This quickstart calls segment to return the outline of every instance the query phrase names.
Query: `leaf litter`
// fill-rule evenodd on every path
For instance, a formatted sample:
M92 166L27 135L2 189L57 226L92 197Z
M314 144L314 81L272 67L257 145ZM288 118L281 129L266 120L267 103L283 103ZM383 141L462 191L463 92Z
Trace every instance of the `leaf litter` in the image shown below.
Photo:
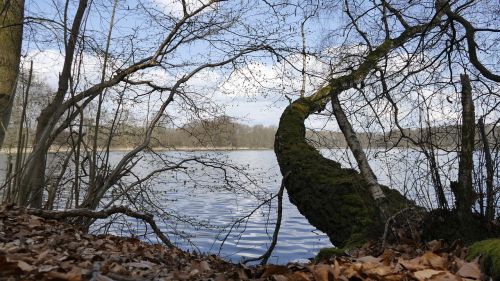
M232 264L212 255L201 255L163 246L158 244L148 244L134 238L128 238L109 235L89 235L64 222L46 219L28 214L27 210L3 204L0 208L0 280L64 280L71 281L90 280L95 281L162 280L211 280L215 281L238 280L310 281L353 280L402 280L435 281L441 280L458 281L489 280L481 272L478 261L469 262L465 261L466 249L460 242L454 247L448 247L441 241L435 240L419 247L412 245L390 245L381 253L375 254L371 249L373 245L368 244L348 256L339 256L307 264L291 263L283 265L246 266L242 264Z

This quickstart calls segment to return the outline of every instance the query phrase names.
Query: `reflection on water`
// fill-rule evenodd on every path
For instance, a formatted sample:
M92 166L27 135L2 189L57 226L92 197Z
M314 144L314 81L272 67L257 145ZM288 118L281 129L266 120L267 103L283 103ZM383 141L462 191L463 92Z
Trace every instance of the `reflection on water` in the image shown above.
M256 180L255 184L241 174L232 169L208 168L194 162L183 164L184 169L176 173L168 172L140 186L130 194L137 206L155 206L169 215L155 217L159 227L166 233L175 244L184 249L195 250L205 253L219 254L226 259L237 262L244 257L258 257L266 251L271 241L276 215L276 199L255 211L255 208L263 202L257 199L269 198L279 190L282 177L273 151L269 150L254 151L190 152L164 152L160 154L167 161L175 162L179 159L201 157L228 161L240 167ZM426 161L422 154L414 150L396 150L377 156L377 150L370 158L371 165L380 182L397 189L414 199L423 206L432 207L435 203L433 191L428 188L431 184ZM289 201L285 192L283 205L283 219L277 245L269 262L284 263L293 260L313 257L323 247L331 247L328 237L322 232L315 230ZM454 154L443 153L437 157L446 174L442 172L443 182L450 182L456 174L457 165ZM134 167L134 172L139 178L164 165L153 159L153 155L144 153L140 162ZM339 160L345 168L353 164L352 155L344 155L345 150L321 151L327 157ZM130 217L128 221L138 236L147 229ZM126 152L113 152L110 157L110 165L116 164ZM120 235L127 234L123 225L118 225L108 231ZM5 174L6 155L0 155L0 173ZM229 235L228 231L235 222L245 216L249 217L235 225ZM146 188L151 197L145 198L139 188ZM224 172L233 177L229 184L224 179ZM137 180L131 176L123 178L125 182ZM173 231L184 233L183 237L173 235ZM60 200L59 208L64 208L64 200ZM451 192L446 189L446 195L451 198ZM148 238L155 242L153 233ZM245 189L249 192L240 192Z
M225 170L236 180L231 184L240 185L251 192L242 192L227 185L221 169L205 168L198 163L186 163L183 172L163 174L149 183L148 188L156 198L151 198L164 212L173 215L167 218L155 217L158 227L169 236L173 243L185 250L195 250L203 253L218 254L229 261L238 262L245 258L258 257L266 251L271 242L275 224L277 203L275 198L270 204L264 204L260 209L254 210L263 202L256 199L255 195L267 198L278 192L282 177L273 151L269 150L253 151L193 152L162 152L164 158L173 161L187 157L207 157L213 159L227 160L231 163L243 168L243 172L250 174L256 181L254 186L250 180L231 169ZM307 221L289 201L286 192L283 198L283 218L277 244L269 261L273 263L286 263L292 260L311 258L323 247L331 247L328 237L310 225ZM134 168L136 175L142 176L162 166L146 153L138 164ZM127 218L133 233L140 235L146 230L145 226L132 218ZM119 235L128 235L127 227L116 225L108 232ZM6 154L0 154L0 175L3 179L6 171ZM126 152L112 152L110 159L111 165L118 162ZM235 222L245 216L249 217L234 226L229 235L228 231ZM55 208L64 208L65 200L60 200ZM185 234L184 238L172 234L174 230ZM156 241L155 236L151 233L148 240ZM144 198L136 197L139 206ZM190 223L194 219L198 222L196 226ZM48 162L55 158L51 155ZM135 179L128 177L125 181ZM93 229L103 231L99 227Z
M233 229L231 233L226 237L228 229L237 220L250 214L261 203L254 197L247 193L229 191L219 191L211 192L205 188L201 189L187 178L195 179L215 188L223 186L225 181L217 174L209 175L210 171L197 169L192 171L200 175L180 174L175 175L175 181L160 180L155 187L159 190L168 190L163 195L169 199L166 207L188 217L193 217L216 227L204 227L196 228L191 225L179 222L176 228L192 235L189 243L184 239L174 238L173 242L185 249L195 249L192 242L200 252L220 254L221 257L237 262L244 258L251 258L260 256L266 251L271 242L276 216L276 198L270 206L266 204ZM289 201L285 193L283 201L283 217L278 242L269 261L273 263L285 263L292 260L309 258L314 256L321 247L332 247L327 236L310 225L307 221ZM259 194L267 193L269 197L278 191L281 183L281 176L273 150L264 151L230 151L214 153L209 157L226 158L231 162L245 167L244 171L251 174L258 180ZM181 157L204 154L200 152L168 152L170 157ZM241 182L249 184L245 178L240 178ZM182 184L181 188L175 188L174 184Z

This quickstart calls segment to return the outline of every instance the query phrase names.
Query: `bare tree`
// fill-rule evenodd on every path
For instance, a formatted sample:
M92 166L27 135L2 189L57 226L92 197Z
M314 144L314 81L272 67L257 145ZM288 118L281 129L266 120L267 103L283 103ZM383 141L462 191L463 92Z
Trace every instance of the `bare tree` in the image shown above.
M389 217L400 209L414 206L396 191L379 185L354 128L368 128L380 135L388 144L385 150L396 149L404 140L414 150L423 154L428 160L428 176L434 186L434 191L427 186L420 189L435 201L429 206L441 208L453 220L472 216L476 201L472 180L475 117L473 103L482 100L483 109L491 114L490 120L499 117L492 113L497 106L498 80L494 65L486 64L494 55L496 48L483 34L497 38L498 30L486 27L497 20L489 8L493 3L487 1L481 4L462 1L438 3L427 1L416 3L385 1L373 2L343 1L342 6L346 21L345 26L336 34L348 34L339 38L342 47L326 47L322 59L330 62L330 71L325 73L324 82L310 95L296 100L284 110L275 142L275 151L283 174L290 173L286 184L291 200L313 225L326 232L336 246L353 246L380 235L384 217ZM332 112L358 165L361 175L351 170L341 168L339 164L323 157L305 141L306 131L304 122L310 115L325 110ZM442 183L443 179L450 183L454 176L444 174L443 153L456 154L457 149L458 128L462 129L462 153L458 157L460 163L459 181L464 186L455 195L456 204L448 205L452 197L451 188ZM464 88L463 115L463 125L457 126L458 118L450 118L442 113L459 108L449 98L457 93L462 79L457 75L464 72L474 77L474 86ZM470 230L469 226L460 230L461 234L471 241L488 235L488 222L477 222L479 230ZM469 14L476 9L482 9L485 17L480 19ZM410 158L409 171L417 168ZM369 121L362 122L361 116L369 116ZM388 205L378 203L384 196ZM383 193L371 187L380 186ZM332 108L327 107L331 100ZM448 127L456 129L446 131Z
M23 30L23 24L24 0L7 0L0 3L0 119L0 147L2 147L10 117L15 93L16 84L18 77L21 53Z

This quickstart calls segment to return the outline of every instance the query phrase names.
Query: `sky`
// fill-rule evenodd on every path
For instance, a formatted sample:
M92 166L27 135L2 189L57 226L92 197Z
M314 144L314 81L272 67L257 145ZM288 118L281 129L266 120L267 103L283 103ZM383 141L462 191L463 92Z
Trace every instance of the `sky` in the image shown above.
M213 101L225 109L226 114L234 117L240 122L251 125L262 124L268 126L277 126L282 111L289 103L283 93L287 93L292 99L298 95L302 80L300 71L303 56L285 53L286 58L295 68L271 55L248 57L245 63L239 65L234 69L224 68L201 72L186 83L186 90L198 93L192 97L200 101ZM50 31L61 27L54 25L45 29L33 23L34 31L28 30L25 34L30 40L25 40L23 64L27 66L30 61L34 61L34 71L38 78L55 89L63 60L63 46L54 42L60 42L60 35ZM137 14L130 15L129 9L138 8L138 0L120 0L113 33L113 43L110 50L114 54L129 53L132 47L137 45L154 46L158 39L166 36L155 27L162 26L162 21L150 22ZM325 42L325 38L337 38L341 41L342 34L331 35L327 33L338 25L343 19L333 12L313 18L306 23L306 44L309 51L313 52L329 44L334 46L336 42ZM174 64L189 61L201 62L220 57L217 42L189 43L170 58ZM93 2L107 7L99 7L99 13L92 14L84 24L90 41L102 42L108 28L111 8L113 1L97 0ZM425 99L431 109L430 119L444 122L457 119L459 98L455 93L449 97L453 102L453 106L431 98L432 90L423 89L419 94ZM56 22L61 22L62 14L55 7L63 7L64 0L27 0L28 16L45 17ZM309 55L306 70L314 75L307 76L306 93L311 93L325 82L320 78L327 76L329 66ZM83 55L82 64L86 86L100 81L102 60L86 51ZM176 17L183 15L180 0L144 0L149 12L156 15L169 13ZM187 68L167 68L150 70L141 73L142 77L165 83L174 81L182 75ZM299 9L284 19L283 25L289 27L283 39L293 45L301 40L299 28L301 13L308 9ZM242 16L242 20L250 24L250 28L266 28L269 15L254 10ZM109 76L121 64L127 64L122 57L118 56L111 60L112 67L106 72ZM324 127L324 118L310 118L307 123L311 127ZM129 108L140 117L147 112L144 106L137 105ZM236 0L231 2L226 2L224 8L232 9L245 0ZM354 108L358 106L353 100L346 98L344 102L346 107ZM200 5L199 0L188 0L189 8L194 9ZM161 101L162 96L153 94L149 102L153 104ZM329 129L338 130L334 122L328 122ZM418 117L420 112L410 112L411 108L407 108L407 113ZM133 54L140 57L153 51L152 47L143 54ZM405 106L400 106L400 113L405 115ZM397 59L392 61L392 66L398 66ZM281 75L285 69L289 71L285 76ZM190 116L184 116L185 122L189 121ZM249 30L256 34L260 30ZM51 26L50 21L42 24ZM390 119L390 115L380 117ZM180 107L172 111L181 111ZM413 97L408 97L410 104ZM238 31L246 31L241 27ZM332 47L332 51L338 51Z
M196 75L188 84L194 88L201 88L206 87L210 89L207 94L226 108L226 114L234 117L240 122L252 125L261 124L268 126L277 126L282 111L288 103L287 99L282 95L269 90L282 87L288 92L298 92L301 82L301 76L297 71L286 81L277 78L283 69L284 63L268 58L257 57L249 60L247 67L240 67L228 77L227 73L222 73L218 70L211 73L204 72L200 75ZM29 36L38 37L39 42L41 36L48 38L46 42L33 43L25 44L25 56L22 61L26 68L31 60L34 64L34 72L38 79L45 81L53 90L57 88L58 75L62 68L63 58L63 47L53 43L59 35L42 33L33 35L28 32ZM28 13L32 16L43 16L60 22L62 15L55 12L55 6L62 7L62 1L53 1L49 0L35 1L27 1ZM131 18L121 17L119 11L115 20L116 26L112 33L116 35L130 33L134 25L139 27L139 39L142 33L155 35L153 31L147 29L148 23L140 18ZM102 63L98 58L86 53L82 59L86 80L90 83L99 81ZM182 16L182 7L179 1L169 0L149 0L149 4L157 7L160 11L178 16ZM90 35L92 29L106 29L110 22L100 21L94 21L91 16L86 24ZM195 44L187 51L181 51L180 56L188 57L196 53L203 53L203 45L199 46ZM164 79L168 80L169 73L155 70L145 74L160 80ZM123 8L136 6L137 2L129 0L124 3L120 2L119 7ZM112 43L111 50L118 53L122 47L125 52L128 48L122 45L115 46ZM199 6L199 0L192 0L187 3L193 9ZM294 34L299 38L300 34L298 29ZM250 76L256 81L247 81ZM314 67L315 62L311 60L310 65ZM315 86L308 85L310 91ZM136 39L135 44L139 44Z

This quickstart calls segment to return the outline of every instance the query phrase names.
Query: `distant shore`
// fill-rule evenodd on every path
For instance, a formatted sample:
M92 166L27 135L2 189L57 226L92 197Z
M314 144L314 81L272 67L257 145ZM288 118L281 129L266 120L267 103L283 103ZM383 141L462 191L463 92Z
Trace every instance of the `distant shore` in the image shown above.
M151 149L158 152L171 151L229 151L252 150L272 150L272 148L264 147L202 147L196 147L181 146L177 147L155 147ZM67 152L71 151L71 147L51 147L48 151L52 153L63 152ZM109 152L127 152L132 151L135 147L112 147ZM14 148L2 148L0 151L1 154L16 154L18 149ZM32 148L29 148L25 151L28 153L32 152ZM99 148L98 147L99 151L104 151L106 148Z

